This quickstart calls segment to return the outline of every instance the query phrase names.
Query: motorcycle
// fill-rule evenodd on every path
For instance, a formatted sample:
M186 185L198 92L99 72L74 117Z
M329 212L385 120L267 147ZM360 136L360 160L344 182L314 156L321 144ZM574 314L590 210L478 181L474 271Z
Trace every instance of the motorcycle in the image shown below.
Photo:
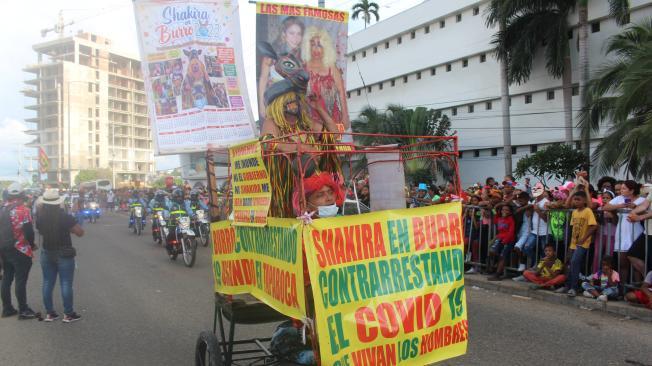
M101 211L97 202L91 202L86 205L86 207L83 212L84 219L85 219L92 223L96 223L99 218L101 214Z
M206 214L204 210L197 210L193 219L192 224L193 230L197 233L199 241L202 243L202 246L207 247L210 241L210 235L209 222L207 218L206 219Z
M167 240L167 236L170 231L166 225L166 221L162 209L154 208L154 214L152 217L152 232L153 240L160 245L162 244L164 240Z
M138 235L141 235L144 226L145 220L143 213L143 207L141 206L134 206L132 209L132 214L130 218L130 223L133 229L133 232Z
M166 249L171 260L176 260L177 256L181 254L185 265L190 268L195 264L196 256L197 242L195 233L191 227L191 221L189 216L180 216L176 218L176 224L172 229L173 231L168 235L172 236L167 241Z

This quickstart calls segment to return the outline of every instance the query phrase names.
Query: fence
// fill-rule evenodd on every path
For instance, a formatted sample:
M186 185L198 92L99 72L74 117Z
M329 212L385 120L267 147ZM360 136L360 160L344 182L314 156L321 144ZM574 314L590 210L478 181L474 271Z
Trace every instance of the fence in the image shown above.
M608 255L613 258L613 268L617 270L625 287L632 287L643 278L648 271L652 270L652 219L642 222L631 222L626 218L632 210L622 209L614 213L606 212L600 210L594 211L598 227L593 236L590 247L585 255L581 273L587 276L600 270L602 258ZM506 259L505 271L516 272L520 263L526 256L526 268L531 268L542 258L545 245L549 243L554 246L558 257L562 262L570 261L569 247L572 233L571 219L572 209L546 209L534 219L523 214L523 220L517 220L515 248L519 248L523 256L513 255ZM466 250L466 264L477 269L486 269L488 265L489 251L496 235L495 214L491 208L464 205L463 221ZM634 243L639 249L637 255L643 259L630 261L627 259L629 250Z

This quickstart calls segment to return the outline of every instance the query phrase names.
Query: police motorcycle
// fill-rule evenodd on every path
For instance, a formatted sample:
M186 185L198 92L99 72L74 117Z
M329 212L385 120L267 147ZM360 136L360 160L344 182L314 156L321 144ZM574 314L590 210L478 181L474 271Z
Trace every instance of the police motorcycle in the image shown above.
M169 230L166 243L166 248L169 258L173 261L177 259L178 255L182 255L183 262L188 267L192 267L196 261L197 240L195 231L191 228L191 218L189 213L185 208L185 203L183 197L183 191L176 188L172 195L172 201L170 209L170 217L167 222L167 226Z
M160 245L165 241L169 233L166 221L168 214L169 203L166 196L167 194L163 191L157 191L155 197L150 202L149 207L152 214L152 236L154 241Z
M130 200L130 217L129 226L133 231L136 234L140 236L145 225L146 221L146 209L143 204L137 193L135 192Z
M208 208L206 204L200 200L198 192L192 190L190 197L189 207L187 207L187 211L194 212L192 219L192 224L191 226L196 234L198 239L202 246L207 247L210 241L210 230L208 212Z
M85 219L92 223L96 223L99 218L100 218L101 214L101 210L98 203L94 200L93 201L87 202L84 209L83 214Z

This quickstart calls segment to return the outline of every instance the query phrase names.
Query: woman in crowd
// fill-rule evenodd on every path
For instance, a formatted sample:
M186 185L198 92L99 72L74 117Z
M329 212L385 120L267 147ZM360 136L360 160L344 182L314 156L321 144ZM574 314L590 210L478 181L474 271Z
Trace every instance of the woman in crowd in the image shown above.
M38 213L37 228L43 239L42 245L41 264L43 275L43 300L47 315L44 320L50 322L58 319L59 315L55 312L52 297L57 277L59 275L64 308L64 315L63 322L68 323L76 321L82 318L73 310L73 284L76 252L72 245L70 232L80 237L85 233L74 217L66 213L61 207L63 200L56 189L47 189L39 202L41 206Z

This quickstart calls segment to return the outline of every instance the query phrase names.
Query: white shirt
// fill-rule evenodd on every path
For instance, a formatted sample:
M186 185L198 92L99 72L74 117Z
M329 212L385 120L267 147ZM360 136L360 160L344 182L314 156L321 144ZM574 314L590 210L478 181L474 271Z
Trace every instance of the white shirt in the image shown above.
M633 241L637 239L643 232L643 227L639 222L633 223L627 220L629 212L623 213L618 212L618 223L616 227L614 251L621 252L625 252L629 250L632 245ZM608 203L612 205L619 205L625 203L625 197L621 195L616 197ZM645 200L646 198L640 197L632 202L636 205L641 205Z
M108 192L107 195L107 202L113 202L114 200L114 196L113 192Z
M548 225L547 221L543 220L535 210L532 215L532 233L539 236L544 236L548 235ZM544 209L545 204L549 202L547 198L545 198L535 203L538 208L542 210Z

